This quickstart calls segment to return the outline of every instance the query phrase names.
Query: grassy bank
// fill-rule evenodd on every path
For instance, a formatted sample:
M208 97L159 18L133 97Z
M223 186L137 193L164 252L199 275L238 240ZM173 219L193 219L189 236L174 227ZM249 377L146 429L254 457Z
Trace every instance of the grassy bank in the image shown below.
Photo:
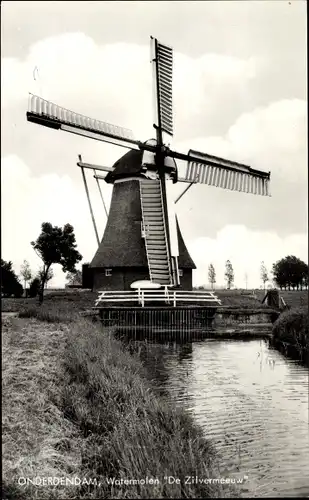
M266 310L269 308L262 303L265 293L263 290L220 290L214 290L215 293L222 302L222 308L232 310L236 309L256 311L259 310ZM57 291L47 291L43 302L48 305L55 304L59 304L64 302L74 309L83 310L92 307L97 297L97 293L79 289L60 289ZM2 311L7 312L18 312L25 307L29 307L37 304L38 298L22 298L18 299L10 298L2 298ZM281 291L279 292L288 306L292 308L297 307L308 307L308 291Z
M290 350L295 352L299 358L309 364L309 325L308 308L296 308L283 312L274 324L273 329L273 340L275 344L281 344L288 351Z
M263 309L267 309L268 307L261 303L264 295L262 297L255 292L253 295L251 291L237 290L215 290L215 293L221 301L223 308L233 309L237 308L244 309L258 310Z
M262 301L266 292L263 290L256 290L252 291L246 290L215 290L215 293L222 302L222 307L232 309L238 308L241 309L246 309L254 311L268 308ZM284 300L288 307L292 308L299 307L308 307L308 291L302 290L287 291L283 290L278 292Z
M69 291L64 289L56 292L47 293L44 297L43 307L57 311L68 312L66 311L76 312L85 310L93 306L98 294L87 290L73 290ZM38 306L38 298L2 298L1 300L2 312L19 312L22 310Z
M67 314L66 306L60 303L48 312L46 302L43 308L21 313L22 317L7 320L3 334L4 341L3 412L3 457L5 498L33 499L82 498L197 498L236 495L232 485L208 484L185 484L185 477L192 475L202 478L222 478L213 448L187 414L169 405L153 393L144 373L144 369L137 355L132 355L112 335L102 331L101 327L73 314ZM83 486L18 486L17 477L34 477L85 478ZM108 478L135 480L135 484L111 484ZM179 483L168 484L164 476L179 478ZM150 484L137 484L147 478Z
M62 388L59 383L59 374L65 349L67 333L64 326L40 322L36 320L24 320L16 318L2 320L2 401L3 487L2 498L16 500L43 498L53 498L50 489L22 486L24 477L59 477L68 476L79 471L81 463L80 448L81 441L78 430L73 423L63 417L63 412L56 403L60 396ZM57 489L58 498L76 498L78 492L75 487L64 488L60 486Z

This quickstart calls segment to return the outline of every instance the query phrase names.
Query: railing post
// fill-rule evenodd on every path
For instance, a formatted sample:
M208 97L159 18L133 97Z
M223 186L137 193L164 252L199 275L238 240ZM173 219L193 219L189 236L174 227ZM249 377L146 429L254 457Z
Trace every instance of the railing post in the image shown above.
M173 294L174 298L173 296L174 303L174 307L176 307L176 291L174 291Z

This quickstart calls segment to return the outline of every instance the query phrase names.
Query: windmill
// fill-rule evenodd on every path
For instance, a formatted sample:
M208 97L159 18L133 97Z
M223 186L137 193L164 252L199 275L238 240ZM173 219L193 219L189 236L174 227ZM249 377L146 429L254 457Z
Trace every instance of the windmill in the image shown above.
M270 173L254 169L249 166L226 159L192 150L185 154L172 150L166 143L166 136L173 137L173 101L172 97L173 53L172 49L151 36L151 59L155 92L155 138L144 142L135 139L132 131L78 114L31 94L26 120L48 127L68 132L92 139L110 143L129 149L127 153L117 161L113 167L106 167L83 163L80 156L78 165L81 169L98 244L98 249L91 263L94 273L94 289L128 290L134 280L147 280L157 284L172 288L192 289L192 270L196 267L189 254L182 237L175 212L175 204L192 185L199 183L231 190L265 196L269 195ZM93 170L99 188L99 179L114 184L110 210L103 238L100 242L91 205L84 168ZM188 184L176 201L171 198L171 186L179 181ZM188 162L184 178L178 175L176 160ZM100 189L103 205L104 200Z

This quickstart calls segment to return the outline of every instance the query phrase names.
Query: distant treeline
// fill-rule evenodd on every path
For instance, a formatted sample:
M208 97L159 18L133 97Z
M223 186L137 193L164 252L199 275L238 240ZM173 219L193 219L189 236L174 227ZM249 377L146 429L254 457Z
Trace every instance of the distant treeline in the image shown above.
M275 285L282 289L294 290L295 289L300 290L308 288L308 265L297 257L290 255L278 261L272 265L272 270L270 273L262 260L260 270L260 277L264 288L264 290L267 282L273 281ZM233 287L235 280L234 270L231 262L228 259L225 264L225 274L226 288L230 289ZM216 271L212 263L208 266L208 278L212 288L214 288L216 281ZM246 286L247 288L248 275L246 272L245 277Z
M281 259L272 265L272 270L270 273L263 262L261 262L260 271L260 276L264 289L267 283L272 281L278 288L288 290L299 290L308 289L308 264L296 257L291 255ZM35 275L30 269L29 263L25 260L21 268L20 274L24 282L24 288L23 287L13 269L12 261L7 262L1 259L1 296L8 296L22 297L24 289L27 290L27 283L29 283L28 295L33 298L38 294L42 281L43 267ZM234 287L235 275L231 261L227 260L225 264L225 274L226 288L230 289ZM76 270L73 272L68 272L66 276L67 284L71 286L82 286L83 278L81 270ZM216 280L216 271L212 263L208 268L208 278L212 288L215 288ZM45 277L45 286L53 276L52 270L49 268L48 273ZM248 276L245 272L246 289L247 285ZM225 288L217 285L216 289ZM204 289L205 286L194 287Z

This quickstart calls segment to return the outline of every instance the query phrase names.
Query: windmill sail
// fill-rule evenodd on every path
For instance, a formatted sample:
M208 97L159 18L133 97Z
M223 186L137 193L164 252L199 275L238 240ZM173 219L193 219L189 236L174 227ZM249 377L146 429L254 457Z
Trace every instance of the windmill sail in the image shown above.
M167 211L168 217L169 233L170 237L171 255L173 257L179 257L179 247L177 233L176 217L175 204L173 189L173 181L169 178L165 178L166 189Z
M163 145L163 132L173 136L173 114L172 91L173 65L173 52L171 48L158 42L158 40L151 37L152 61L154 64L154 77L156 100L156 118L157 122L155 126L157 130L157 147L160 149ZM166 177L169 178L163 171L165 166L164 158L155 156L160 180L160 185L162 204L162 212L165 236L166 258L166 266L168 277L164 278L160 276L160 279L175 285L179 284L179 275L177 259L178 253L178 246L176 225L174 214L169 210L169 206L167 192ZM149 267L151 271L151 265Z
M269 189L269 180L270 174L265 172L253 169L246 165L231 161L218 157L190 150L186 158L188 161L185 177L182 181L193 183L200 183L222 188L242 192L266 196L270 196Z
M170 263L169 248L165 223L164 209L164 205L162 197L162 189L160 180L154 180L146 179L140 181L140 193L144 235L150 280L161 284L167 286L172 284L171 268Z
M135 147L138 149L138 142L134 138L132 130L117 126L76 113L57 105L38 96L30 94L29 103L29 110L27 113L27 120L32 122L52 128L59 129L87 137L106 142L111 142L118 145L131 149Z
M152 39L154 44L154 58L153 60L155 64L156 93L157 115L158 122L157 125L160 130L167 133L172 136L173 134L173 114L172 91L173 65L173 52L171 48L158 42L156 39Z
M192 270L195 266L184 244L175 214L174 202L171 198L172 184L179 181L189 184L181 196L195 183L200 183L232 190L267 196L269 192L270 173L253 169L249 166L218 157L191 150L186 154L170 150L164 143L163 133L173 136L173 49L151 37L152 58L156 99L156 139L142 142L135 139L131 130L117 126L76 113L34 95L30 95L27 120L48 127L65 131L89 138L115 144L131 150L116 162L113 168L83 163L80 158L79 166L84 177L84 168L92 169L100 191L99 180L103 178L108 183L113 184L113 195L107 223L102 241L91 263L94 272L94 289L103 285L113 288L122 283L124 288L128 287L129 280L149 281L168 286L186 286L192 289ZM176 159L188 162L185 177L179 177L176 163ZM103 171L107 171L106 177L99 174ZM179 266L182 271L180 280ZM89 199L85 181L85 188Z

